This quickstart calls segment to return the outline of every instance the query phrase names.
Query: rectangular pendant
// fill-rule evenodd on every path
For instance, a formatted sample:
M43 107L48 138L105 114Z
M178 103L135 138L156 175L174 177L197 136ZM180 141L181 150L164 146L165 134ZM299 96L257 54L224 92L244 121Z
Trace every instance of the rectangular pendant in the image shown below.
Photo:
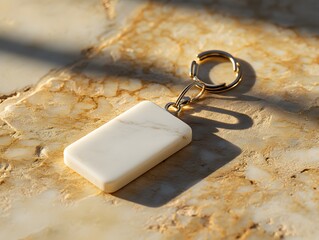
M87 135L70 145L64 151L64 161L66 165L81 175L102 190L109 193L116 191L164 160L190 143L192 138L192 131L190 127L179 119L157 105L149 101L143 101Z

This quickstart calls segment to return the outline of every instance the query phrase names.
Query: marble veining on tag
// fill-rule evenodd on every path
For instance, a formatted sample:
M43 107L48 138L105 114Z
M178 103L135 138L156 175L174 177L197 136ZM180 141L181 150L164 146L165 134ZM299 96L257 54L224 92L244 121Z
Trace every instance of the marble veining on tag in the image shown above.
M64 151L64 160L65 164L101 189L106 192L114 192L141 175L190 143L192 138L192 129L186 124L155 104L149 101L143 101L110 121L69 146Z

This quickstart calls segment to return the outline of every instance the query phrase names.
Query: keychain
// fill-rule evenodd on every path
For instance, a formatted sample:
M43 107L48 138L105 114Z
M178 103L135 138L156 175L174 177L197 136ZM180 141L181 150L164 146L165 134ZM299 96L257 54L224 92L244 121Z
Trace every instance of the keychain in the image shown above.
M190 143L192 139L192 128L177 117L185 106L197 100L202 96L204 92L217 93L225 92L230 90L239 84L242 78L242 71L239 63L233 56L226 52L218 50L213 50L200 53L197 57L197 61L192 61L190 72L190 76L193 81L183 89L176 101L167 103L164 109L149 101L144 101L139 103L130 109L85 136L67 147L64 151L64 161L66 165L84 177L103 191L110 193L118 190ZM200 65L205 59L220 57L227 59L232 63L233 69L236 75L236 79L229 85L223 84L216 85L206 83L199 79L198 76ZM194 87L199 88L199 93L193 98L186 96L186 93Z

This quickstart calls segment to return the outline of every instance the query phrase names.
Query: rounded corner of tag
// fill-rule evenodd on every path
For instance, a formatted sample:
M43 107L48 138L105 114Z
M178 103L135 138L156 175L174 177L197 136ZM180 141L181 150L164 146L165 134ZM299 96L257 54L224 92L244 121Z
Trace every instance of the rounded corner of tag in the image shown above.
M103 192L108 193L113 193L119 190L121 187L116 186L116 184L112 182L104 182L100 188Z
M154 103L148 100L142 100L142 101L138 103L142 105L150 104L154 104Z
M186 124L188 128L187 131L187 132L186 138L188 142L189 144L192 140L192 134L193 136L192 128L188 125Z

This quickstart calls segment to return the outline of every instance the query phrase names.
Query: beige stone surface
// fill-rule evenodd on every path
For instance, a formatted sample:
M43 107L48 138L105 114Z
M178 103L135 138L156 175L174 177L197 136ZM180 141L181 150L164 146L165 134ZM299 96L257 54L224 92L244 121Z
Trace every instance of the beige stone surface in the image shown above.
M18 97L10 97L1 103L0 162L0 239L234 239L316 239L319 233L317 226L319 219L319 139L318 135L319 105L319 53L317 1L306 0L300 5L291 2L263 1L257 3L249 1L217 1L213 4L208 1L138 1L139 6L131 19L115 33L100 41L81 59L73 64L49 72L41 82ZM187 147L114 194L103 193L63 164L63 148L142 100L150 100L162 106L173 100L187 83L189 65L198 52L210 49L220 49L229 52L240 59L244 72L243 82L236 89L221 95L206 94L202 99L183 112L180 118L193 128L193 142ZM203 73L204 77L232 79L232 74L224 64L213 71ZM114 6L124 3L120 1L104 1L115 8L113 15L122 10Z
M93 0L89 1L81 0L50 1L32 0L28 1L14 0L4 0L0 2L0 49L1 53L0 58L0 79L1 83L0 94L11 94L15 92L20 92L22 89L38 83L40 78L44 76L51 70L57 68L62 67L75 61L86 54L95 44L114 35L124 26L138 4L134 1L128 1L124 2L125 8L122 7L123 3L114 5L115 2L102 4L101 0ZM122 9L116 14L113 12L118 8Z

